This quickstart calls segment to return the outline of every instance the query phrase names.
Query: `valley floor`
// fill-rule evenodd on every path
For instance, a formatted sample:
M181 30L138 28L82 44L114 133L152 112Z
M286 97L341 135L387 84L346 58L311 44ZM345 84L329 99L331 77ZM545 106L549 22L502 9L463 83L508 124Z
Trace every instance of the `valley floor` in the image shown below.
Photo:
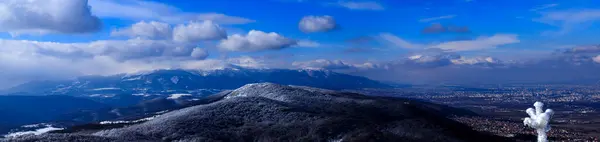
M479 131L486 132L501 136L510 137L520 137L534 134L533 130L526 127L522 124L522 119L528 116L523 110L532 107L534 101L538 100L544 102L547 106L556 112L552 119L551 124L552 128L549 135L551 139L563 141L599 141L600 137L600 103L600 88L596 87L582 86L545 86L523 86L499 88L417 88L391 89L381 89L359 90L355 92L366 94L410 98L428 101L454 107L468 109L482 116L480 117L458 117L454 119L470 126Z

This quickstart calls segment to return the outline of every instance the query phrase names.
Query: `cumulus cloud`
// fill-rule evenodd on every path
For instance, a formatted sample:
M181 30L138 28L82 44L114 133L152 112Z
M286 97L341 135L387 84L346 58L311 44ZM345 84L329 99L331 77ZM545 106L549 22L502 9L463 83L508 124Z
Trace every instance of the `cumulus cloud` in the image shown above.
M368 1L361 2L345 1L341 1L337 3L337 5L353 10L384 10L385 8L380 4L376 2Z
M191 53L191 57L193 57L193 58L202 60L206 59L209 55L208 51L204 49L200 48L194 48Z
M446 16L433 17L420 19L419 22L428 22L440 20L447 19L451 19L456 17L456 15L444 15Z
M452 60L455 60L460 58L460 56L456 54L444 53L440 54L436 54L432 55L424 54L417 54L409 56L402 64L409 66L416 67L428 67L426 68L435 67L440 67L445 66L452 65Z
M106 40L96 41L92 42L87 45L89 49L84 49L88 52L92 54L97 55L109 56L117 60L122 61L126 60L139 59L159 57L190 57L192 52L195 47L193 44L185 44L164 40L131 39L127 40Z
M222 39L226 37L227 35L225 30L218 25L214 23L211 21L205 21L200 23L194 22L192 22L186 25L181 24L181 25L176 26L173 30L173 38L175 41L186 42L197 42L205 40L213 40Z
M36 33L40 34L47 33L86 33L98 31L100 30L102 24L99 18L91 14L87 1L88 0L4 0L0 2L0 31L6 32L10 32L13 34Z
M118 36L135 37L153 39L170 39L172 35L172 29L170 25L166 23L158 22L154 21L148 22L143 21L136 23L129 27L121 29L113 30L111 34L113 36Z
M237 66L248 68L267 68L267 65L264 60L251 57L247 56L240 56L242 57L230 58L226 60L229 64L231 64Z
M89 3L92 7L92 12L100 17L109 18L139 20L160 21L175 24L184 23L190 21L202 21L209 20L219 24L245 24L254 22L254 20L241 17L231 16L219 13L195 13L185 12L173 6L158 2L138 0L90 0Z
M68 66L70 62L90 60L116 62L127 62L132 60L143 61L151 61L155 59L170 59L175 60L180 59L205 58L204 52L192 45L176 43L170 41L160 40L134 39L128 40L104 40L87 43L66 43L44 42L21 40L0 40L0 54L6 66L19 66L23 62L30 62L30 64L35 64L49 62L64 63Z
M190 43L196 43L201 41L210 40L216 40L225 38L227 35L225 30L218 25L212 22L207 20L208 21L196 22L190 22L186 24L179 24L172 28L168 23L156 22L154 21L150 22L146 22L142 21L134 24L129 27L121 29L113 30L111 34L113 36L124 36L136 38L150 39L167 40L172 40L177 42Z
M336 28L336 23L332 16L324 15L326 16L307 16L303 17L299 23L299 29L303 32L308 33L321 32L325 32L330 31Z
M599 55L595 57L594 56L593 61L595 61L596 63L600 63L600 55Z
M290 39L273 32L267 33L261 31L251 30L247 35L233 34L235 35L228 36L228 38L223 40L217 45L221 50L228 51L253 51L270 50L274 50L286 48L298 44L295 40Z
M0 40L0 69L0 78L4 78L0 82L1 88L9 87L18 84L33 80L41 80L64 79L84 75L109 75L121 73L128 73L159 69L171 69L175 68L196 69L213 69L226 67L229 63L219 60L203 60L209 55L204 49L189 45L162 40L132 39L130 40L116 40L96 41L88 43L66 43L44 42L21 40Z

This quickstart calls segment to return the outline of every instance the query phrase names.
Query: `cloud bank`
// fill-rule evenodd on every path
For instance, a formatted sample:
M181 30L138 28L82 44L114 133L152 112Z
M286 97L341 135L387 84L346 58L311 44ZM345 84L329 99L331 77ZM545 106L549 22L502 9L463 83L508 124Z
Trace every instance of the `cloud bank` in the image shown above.
M13 35L24 34L65 33L71 34L78 33L88 33L98 31L102 28L102 23L99 18L93 15L92 14L88 5L87 0L4 0L0 2L0 31L13 33Z
M220 24L244 24L256 22L253 20L241 17L227 15L220 13L193 13L181 11L179 8L165 4L151 1L135 0L89 0L89 4L91 5L93 13L100 17L107 18L124 19L128 19L136 21L142 20L166 22L173 24L179 24L191 21L204 21L208 20Z
M519 43L518 35L512 34L496 34L492 36L481 36L475 39L469 40L450 41L427 45L423 44L413 43L389 33L380 33L379 38L394 46L411 49L422 49L431 48L438 49L455 52L458 51L472 51L495 48L499 46L507 45L517 43Z

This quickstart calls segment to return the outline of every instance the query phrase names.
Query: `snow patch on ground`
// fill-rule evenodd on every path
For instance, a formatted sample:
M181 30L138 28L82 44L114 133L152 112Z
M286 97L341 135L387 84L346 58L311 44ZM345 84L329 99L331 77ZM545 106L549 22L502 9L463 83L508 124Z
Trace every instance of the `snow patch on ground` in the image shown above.
M143 122L148 121L154 119L159 116L161 115L155 115L155 116L144 118L136 120L126 121L122 120L118 121L103 121L98 124L104 125L109 124L129 124Z
M134 96L149 96L149 94L139 93L135 94L131 94Z
M120 88L108 87L104 88L100 88L92 89L93 91L97 91L112 90L120 90Z
M89 97L98 97L109 98L114 97L117 95L113 94L91 94L93 95L89 95Z
M179 99L180 97L187 96L191 96L191 94L171 94L170 97L166 98L169 99Z
M141 80L142 78L143 77L140 76L136 77L124 79L121 81L132 81Z
M52 131L58 130L62 130L65 128L57 128L50 125L44 125L47 127L43 128L37 129L33 131L25 131L9 133L9 134L3 136L8 138L11 137L17 137L27 135L38 135L46 133Z

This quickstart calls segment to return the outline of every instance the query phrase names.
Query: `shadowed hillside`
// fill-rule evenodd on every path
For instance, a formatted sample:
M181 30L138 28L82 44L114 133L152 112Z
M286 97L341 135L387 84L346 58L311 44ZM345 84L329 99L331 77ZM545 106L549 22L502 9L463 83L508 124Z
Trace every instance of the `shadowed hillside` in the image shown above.
M10 139L16 141L47 140L65 141L74 140L101 141L331 141L335 140L348 141L507 141L502 138L479 133L466 126L446 118L455 113L462 115L470 115L470 112L433 104L395 98L376 97L305 87L286 86L268 83L246 85L222 96L221 100L212 103L190 107L170 112L146 122L121 128L100 130L95 132L74 132L66 134L47 134L39 136L28 136Z

